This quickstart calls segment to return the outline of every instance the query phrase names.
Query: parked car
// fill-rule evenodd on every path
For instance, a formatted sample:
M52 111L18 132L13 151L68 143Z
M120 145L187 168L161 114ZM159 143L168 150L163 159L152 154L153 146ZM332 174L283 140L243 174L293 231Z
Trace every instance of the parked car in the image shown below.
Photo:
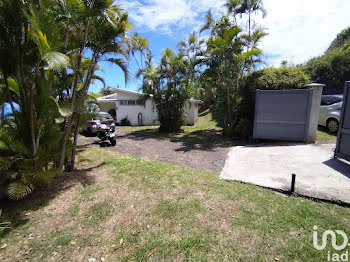
M319 120L319 125L327 127L327 128L331 133L335 133L338 131L340 119L341 111L343 103L343 95L323 95L321 99L320 113Z
M99 112L97 116L92 118L92 119L87 121L82 128L84 132L85 132L89 135L96 135L99 130L99 126L102 124L105 124L108 128L109 126L110 130L114 132L115 130L115 122L110 114L106 112Z

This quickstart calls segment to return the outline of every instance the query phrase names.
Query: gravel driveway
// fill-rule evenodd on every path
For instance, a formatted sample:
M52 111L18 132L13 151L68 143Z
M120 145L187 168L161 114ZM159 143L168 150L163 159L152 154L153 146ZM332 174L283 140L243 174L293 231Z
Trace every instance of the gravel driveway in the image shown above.
M161 161L181 166L185 166L201 170L219 174L224 166L229 150L229 148L221 147L207 148L197 145L180 142L169 141L170 139L159 137L154 137L124 130L117 127L116 133L117 137L117 143L115 147L106 147L105 149L148 159L153 160ZM79 136L79 144L83 145L100 146L96 143L99 139L95 137L89 137Z

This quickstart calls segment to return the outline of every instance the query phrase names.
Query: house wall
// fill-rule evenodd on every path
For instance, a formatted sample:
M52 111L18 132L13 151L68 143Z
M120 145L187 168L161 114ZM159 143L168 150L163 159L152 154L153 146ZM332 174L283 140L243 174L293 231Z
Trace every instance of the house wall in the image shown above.
M118 100L117 113L117 117L119 124L122 119L126 117L130 121L131 125L139 125L139 114L142 114L142 124L145 125L152 125L157 124L158 119L158 115L156 109L153 105L152 100L147 100L144 106L142 105L120 105L119 101Z
M196 122L198 118L198 103L196 102L192 102L186 101L185 103L184 110L185 115L186 113L187 119L186 124L189 125L194 125Z
M155 125L159 124L157 110L154 102L150 99L146 101L145 105L122 105L120 100L138 100L141 95L137 93L125 92L118 90L117 94L109 96L108 99L118 99L118 101L106 101L100 100L100 106L101 110L107 112L110 110L115 108L116 112L116 122L119 123L123 118L127 117L131 124L131 125L135 126L139 125L139 114L142 113L142 125ZM198 118L198 103L194 101L190 102L186 100L184 111L187 117L187 125L194 125Z

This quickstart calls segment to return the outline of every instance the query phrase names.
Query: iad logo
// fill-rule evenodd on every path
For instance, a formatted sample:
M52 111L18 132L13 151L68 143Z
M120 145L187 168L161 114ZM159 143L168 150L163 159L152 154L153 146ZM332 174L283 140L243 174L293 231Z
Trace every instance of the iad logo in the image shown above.
M313 237L313 243L314 247L318 250L324 250L327 246L328 235L329 236L330 236L333 249L339 251L344 250L347 246L349 242L348 237L344 231L338 230L333 231L331 230L327 230L323 233L321 245L319 245L318 240L318 233L317 231L318 227L314 225L313 230L314 228ZM328 261L349 261L348 257L349 257L348 251L342 254L334 253L332 255L331 251L328 251ZM338 236L342 237L340 238L340 240ZM341 242L341 245L337 245L340 244Z
M331 237L331 242L334 249L339 251L345 249L348 243L348 238L344 231L339 230L335 230L335 232L331 230L328 230L323 233L322 238L322 244L320 245L318 245L318 233L317 231L318 227L316 226L313 227L314 231L313 236L313 241L314 247L318 250L323 250L325 249L327 245L327 239L329 234ZM343 240L343 241L342 245L337 245L337 238L336 233L342 236Z

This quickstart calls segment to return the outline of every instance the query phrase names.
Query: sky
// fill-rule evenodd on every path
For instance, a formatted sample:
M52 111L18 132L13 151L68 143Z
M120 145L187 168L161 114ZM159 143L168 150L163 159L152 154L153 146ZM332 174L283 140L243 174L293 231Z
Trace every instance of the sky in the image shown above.
M264 7L268 13L264 19L258 14L254 19L265 29L268 34L263 40L259 47L263 50L264 57L266 62L264 66L279 66L282 60L286 60L291 64L301 64L313 57L322 55L329 45L339 32L350 25L349 15L350 7L350 0L295 0L291 1L281 0L264 0ZM225 13L224 0L118 0L118 4L129 13L129 18L133 25L133 32L137 32L143 37L147 38L149 42L149 47L156 61L159 61L161 50L167 48L176 49L179 41L185 39L192 30L198 31L204 23L206 13L210 8L216 17ZM118 68L107 63L100 64L103 70L99 73L105 80L107 85L113 87L118 86L132 90L139 90L141 84L135 78L137 68L134 61L129 62L130 77L126 85L123 74ZM97 82L90 88L90 92L98 92L103 85Z

